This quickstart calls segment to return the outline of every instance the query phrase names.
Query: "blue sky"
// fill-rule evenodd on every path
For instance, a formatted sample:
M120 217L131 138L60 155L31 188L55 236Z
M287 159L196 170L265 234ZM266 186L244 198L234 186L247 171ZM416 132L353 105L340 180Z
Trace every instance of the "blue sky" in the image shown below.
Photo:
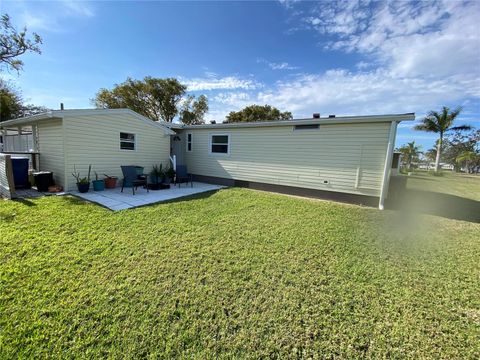
M325 2L276 1L266 2L90 2L58 1L54 2L2 1L0 11L9 14L16 25L38 33L43 37L42 55L28 54L24 56L24 71L19 74L4 72L2 76L14 82L29 102L56 109L62 101L67 108L87 108L92 106L90 100L100 88L109 88L129 77L140 79L146 76L179 78L193 94L205 94L209 98L210 110L207 119L222 120L228 112L252 104L269 104L292 112L295 118L310 117L312 113L347 115L358 115L415 112L419 119L432 109L440 109L441 105L465 107L459 122L480 127L480 2L445 1L441 2L372 2L367 1ZM414 139L426 150L434 144L435 135L412 131L410 123L402 123L397 138L397 146Z

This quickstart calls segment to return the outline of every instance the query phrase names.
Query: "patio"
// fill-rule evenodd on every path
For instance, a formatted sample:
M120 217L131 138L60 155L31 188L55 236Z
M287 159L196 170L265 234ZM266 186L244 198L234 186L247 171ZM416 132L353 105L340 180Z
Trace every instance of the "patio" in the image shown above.
M123 194L120 187L113 189L108 189L98 192L90 191L86 193L70 192L70 194L81 198L88 201L96 203L109 209L115 211L123 210L170 200L184 197L200 193L217 190L225 187L223 186L197 182L193 182L193 187L182 183L181 187L171 185L171 189L157 190L150 190L148 194L145 189L139 187L133 196L131 188L125 188Z

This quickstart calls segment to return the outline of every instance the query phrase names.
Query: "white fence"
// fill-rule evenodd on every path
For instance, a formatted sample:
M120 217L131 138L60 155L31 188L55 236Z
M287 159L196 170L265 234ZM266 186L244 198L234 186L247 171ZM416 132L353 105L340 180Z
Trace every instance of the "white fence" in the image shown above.
M11 152L23 152L32 151L34 148L34 143L32 134L24 134L20 135L2 135L3 144L0 144L0 151Z

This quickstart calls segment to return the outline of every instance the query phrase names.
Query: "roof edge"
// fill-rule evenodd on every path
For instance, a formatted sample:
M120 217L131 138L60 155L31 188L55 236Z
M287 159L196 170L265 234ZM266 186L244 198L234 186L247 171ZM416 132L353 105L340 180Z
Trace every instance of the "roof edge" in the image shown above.
M146 123L152 126L162 128L166 135L173 135L175 134L165 122L152 120L134 111L127 108L122 108L118 109L82 109L60 110L52 110L42 113L26 117L0 122L0 128L10 127L24 125L44 120L57 118L62 120L66 115L71 116L104 115L110 113L129 114Z
M391 122L411 121L415 120L415 113L407 113L403 114L372 115L364 116L345 116L330 118L309 118L289 120L271 121L246 122L232 123L207 124L195 125L183 125L175 128L187 129L218 128L232 128L255 127L287 126L313 124L330 124L353 123Z

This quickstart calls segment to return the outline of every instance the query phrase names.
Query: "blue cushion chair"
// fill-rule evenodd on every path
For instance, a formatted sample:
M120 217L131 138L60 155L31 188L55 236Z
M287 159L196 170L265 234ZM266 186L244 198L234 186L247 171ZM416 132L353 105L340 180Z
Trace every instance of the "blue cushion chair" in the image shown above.
M179 188L181 183L187 183L187 186L190 181L191 187L193 187L193 182L192 175L188 173L186 165L177 165L176 169L175 184L179 184Z
M138 175L136 166L121 166L122 171L123 175L123 179L121 192L123 192L125 186L129 186L131 184L133 195L135 195L135 191L138 187L139 186L144 186L147 190L148 193L149 191L146 177L141 177Z

